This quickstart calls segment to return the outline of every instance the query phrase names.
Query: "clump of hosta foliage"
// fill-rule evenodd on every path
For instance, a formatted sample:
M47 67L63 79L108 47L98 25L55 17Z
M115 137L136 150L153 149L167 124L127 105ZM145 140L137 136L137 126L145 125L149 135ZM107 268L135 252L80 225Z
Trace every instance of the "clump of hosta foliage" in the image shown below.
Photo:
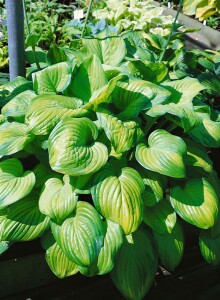
M201 253L209 263L218 264L220 260L219 180L207 152L211 147L220 147L220 112L206 100L204 91L208 89L207 80L187 75L187 69L177 41L169 49L167 58L171 55L170 61L160 61L160 56L147 47L148 42L132 31L122 37L114 36L106 37L111 33L104 31L94 38L77 40L74 48L69 49L54 47L47 54L47 67L32 74L32 82L20 77L1 87L2 102L0 133L0 250L5 251L11 243L41 238L47 263L53 272L60 278L72 275L78 272L86 276L92 276L110 273L114 283L126 299L142 299L151 287L159 264L172 271L180 262L184 251L185 223L198 230ZM157 36L151 35L147 37L157 49L157 41L163 41ZM198 59L196 52L186 54L193 59L194 67ZM181 73L170 66L182 66ZM219 53L212 53L213 60L219 58ZM175 64L171 53L176 54L177 60Z
M165 36L169 34L173 21L174 21L172 16L166 16L162 15L163 11L162 7L155 6L155 4L150 0L145 1L131 0L126 0L122 1L118 0L107 0L105 8L94 9L92 14L95 19L105 19L109 25L116 26L119 28L119 32L130 30L142 30L146 32L150 32L160 34L161 36Z

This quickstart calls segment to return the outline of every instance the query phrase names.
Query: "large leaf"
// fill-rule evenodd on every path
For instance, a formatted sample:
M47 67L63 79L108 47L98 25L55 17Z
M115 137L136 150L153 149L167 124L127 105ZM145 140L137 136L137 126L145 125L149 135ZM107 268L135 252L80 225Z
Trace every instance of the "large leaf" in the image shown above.
M144 210L143 219L144 223L148 225L150 227L156 232L160 234L170 233L173 229L176 223L176 214L174 210L168 201L164 200L152 207L145 207Z
M99 34L98 38L94 39L88 38L90 39L83 39L83 44L86 48L89 54L94 54L100 59L101 63L116 66L122 61L126 54L126 47L124 41L124 40L119 37L115 36L106 37L104 30L103 32Z
M19 200L30 193L33 188L35 184L35 176L33 172L29 171L23 171L23 167L21 163L18 159L13 158L0 162L0 210L15 202Z
M94 123L90 119L84 118L75 119L67 118L60 121L53 130L50 135L48 140L49 158L51 168L57 172L74 176L84 175L98 171L106 162L108 158L108 148L103 144L96 141L98 134L98 129Z
M153 283L157 268L157 253L153 245L151 237L148 233L144 228L140 227L137 231L125 237L124 243L119 251L116 256L115 261L115 267L111 273L111 277L114 283L118 289L126 299L133 300L140 300L144 298Z
M119 111L118 117L124 119L128 119L132 118L137 117L139 113L143 110L147 109L158 104L165 103L168 99L170 95L170 92L163 88L150 82L142 80L133 79L128 82L118 82L112 94L112 101L116 107Z
M32 193L27 196L19 201L11 205L5 210L4 215L1 219L0 224L0 240L15 241L29 241L37 238L41 236L46 229L48 228L49 224L49 218L41 214L38 207L38 193Z
M48 230L41 238L41 242L42 246L46 251L45 258L49 266L52 271L57 277L62 278L76 274L78 271L78 266L70 260L68 259L59 246L56 242L50 230Z
M44 135L50 133L51 131L60 120L69 116L74 117L80 117L85 115L89 112L80 108L82 105L82 101L76 98L68 97L60 95L40 95L35 97L31 103L28 109L26 116L26 120L25 120L29 127L32 132L37 135Z
M185 169L183 159L186 154L187 150L186 146L183 140L179 137L173 135L162 129L158 129L151 133L148 139L148 146L142 143L137 146L135 155L138 162L145 168L159 173L168 176L177 178L181 178L185 177Z
M69 87L68 88L68 95L72 95L77 97L87 103L93 93L95 91L101 88L107 84L107 79L104 71L100 61L95 54L82 62L76 74L74 75Z
M63 176L63 181L57 178L52 178L47 180L43 189L40 196L39 203L39 208L42 213L48 216L53 220L58 223L62 221L71 214L76 205L78 198L74 187L71 183L71 178L67 175Z
M218 213L218 198L214 190L209 182L204 178L200 179L191 179L184 183L178 184L171 188L170 195L170 201L172 205L175 210L183 219L189 223L194 225L200 228L206 229L212 227L215 223Z
M94 207L90 204L86 202L78 201L74 212L72 216L66 219L60 226L54 223L53 223L52 227L52 231L56 241L66 256L72 261L76 264L80 266L85 267L89 266L95 262L98 256L103 245L105 232L104 226L100 216Z
M141 198L141 194L144 190L144 183L137 171L128 167L121 168L119 162L110 161L112 162L107 164L92 178L92 187L91 192L94 203L98 211L107 219L113 220L121 225L125 233L128 234L136 230L142 221L142 217L143 203Z
M197 6L201 3L201 0L184 0L183 7L183 13L187 15L195 15Z
M12 123L7 122L0 125L0 157L13 154L20 151L24 149L26 145L30 143L33 139L34 137L29 131L29 129L27 125L20 123L16 122L12 122Z
M125 121L123 122L119 119L118 118L107 113L97 113L97 116L99 121L101 125L104 129L106 135L111 142L112 146L113 146L116 153L120 153L128 151L138 143L141 137L143 137L143 133L138 123L134 121Z
M181 260L183 255L184 249L184 233L182 228L181 223L177 222L176 223L174 227L171 232L163 234L159 234L158 232L154 231L153 234L158 250L159 257L163 266L169 270L173 270L177 267Z
M16 120L19 121L23 121L29 105L31 101L36 95L37 94L30 90L28 90L23 92L22 92L16 96L3 107L1 113L6 117L12 117Z
M40 71L34 73L33 75L34 91L38 93L39 94L56 94L60 92L62 92L66 89L70 82L71 76L71 70L69 70L68 63L64 62L62 62L48 67Z
M162 86L167 88L172 94L171 99L170 97L170 102L182 104L191 103L193 99L201 90L205 89L205 86L200 83L198 79L189 77L186 77L186 78L179 80L163 82Z
M113 269L114 265L114 259L116 254L119 250L121 246L123 243L123 231L120 225L110 220L106 220L104 224L105 227L106 225L106 232L104 240L104 244L100 251L97 261L92 265L89 267L79 267L79 271L84 275L88 276L101 275L108 273Z

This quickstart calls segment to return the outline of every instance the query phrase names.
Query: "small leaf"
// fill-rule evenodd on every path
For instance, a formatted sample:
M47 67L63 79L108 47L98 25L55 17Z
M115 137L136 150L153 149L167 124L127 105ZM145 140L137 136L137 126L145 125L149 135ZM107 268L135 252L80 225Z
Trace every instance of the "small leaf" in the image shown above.
M154 238L158 249L159 257L164 267L168 269L169 270L173 270L177 267L181 260L183 255L184 249L184 233L181 224L177 221L172 231L168 233L162 234L160 234L155 231L153 233Z
M204 178L200 179L191 179L183 184L176 185L171 188L170 195L170 200L171 204L176 212L187 222L200 228L205 229L209 228L213 226L216 220L218 213L218 198L214 190L209 182Z
M50 230L48 230L41 238L41 242L42 246L46 251L45 258L50 268L55 275L60 278L64 278L68 276L72 276L78 272L78 266L72 262L72 261L67 258L59 246L56 242Z
M91 192L94 203L97 209L104 217L120 224L126 235L136 230L142 221L143 203L141 198L141 194L144 190L144 184L140 176L137 171L129 167L121 168L119 162L115 161L116 162L111 161L111 166L108 162L92 179L92 187Z
M117 288L126 299L135 300L139 300L143 299L151 287L153 283L157 268L157 252L156 252L150 235L144 228L140 227L137 231L131 234L126 236L123 244L121 248L118 252L115 259L115 267L111 273L111 277L114 283Z
M100 216L94 207L90 204L86 202L78 201L76 207L74 214L70 217L65 220L60 226L54 223L52 225L52 231L55 239L61 249L68 258L76 264L80 266L85 267L89 266L95 262L98 256L103 245L105 232L103 224Z
M23 167L21 163L18 159L12 158L4 161L0 162L0 209L4 208L19 200L29 194L33 188L35 184L35 176L33 172L29 171L23 171Z
M187 150L186 146L183 140L179 137L173 135L162 129L158 129L151 133L148 139L149 146L142 143L137 146L135 155L138 162L145 168L159 173L168 176L177 178L181 178L185 177L185 168L184 164L183 159L186 154Z
M12 244L12 242L4 241L0 241L0 255L1 255L6 251L7 251Z
M108 148L103 144L96 141L98 134L98 129L94 123L90 119L84 118L75 119L67 118L60 121L53 130L50 135L48 140L49 158L51 167L54 171L74 176L84 175L96 172L105 164L108 158Z

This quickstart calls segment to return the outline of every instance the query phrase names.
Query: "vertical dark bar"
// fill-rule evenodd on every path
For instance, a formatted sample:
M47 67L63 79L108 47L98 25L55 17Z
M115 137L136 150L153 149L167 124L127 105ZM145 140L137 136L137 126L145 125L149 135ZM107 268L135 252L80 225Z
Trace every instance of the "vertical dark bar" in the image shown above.
M10 80L11 80L18 76L22 76L25 77L25 63L24 28L24 20L23 5L22 0L6 0L7 23L8 38L9 58L9 64Z

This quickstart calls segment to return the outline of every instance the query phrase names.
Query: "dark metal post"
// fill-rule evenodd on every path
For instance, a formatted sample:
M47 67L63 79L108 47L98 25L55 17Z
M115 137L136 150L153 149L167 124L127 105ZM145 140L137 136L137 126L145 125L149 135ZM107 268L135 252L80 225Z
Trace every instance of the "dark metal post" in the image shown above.
M11 80L18 76L22 76L25 77L25 57L24 34L24 20L23 5L22 0L6 0L7 23L8 38L9 58L9 64L10 80Z

